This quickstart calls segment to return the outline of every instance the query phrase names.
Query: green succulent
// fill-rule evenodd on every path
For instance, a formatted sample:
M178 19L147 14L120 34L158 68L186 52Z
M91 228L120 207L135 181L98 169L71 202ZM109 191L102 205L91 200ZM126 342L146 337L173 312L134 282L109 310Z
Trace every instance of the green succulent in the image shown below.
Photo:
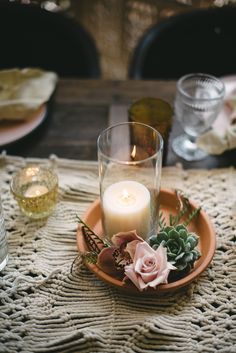
M176 267L176 271L183 271L187 272L191 270L194 266L194 262L201 256L200 252L195 248L198 243L198 236L194 233L189 232L184 224L177 224L179 225L164 226L157 235L150 236L149 242L150 246L154 249L158 248L160 244L167 248L167 255L168 261Z

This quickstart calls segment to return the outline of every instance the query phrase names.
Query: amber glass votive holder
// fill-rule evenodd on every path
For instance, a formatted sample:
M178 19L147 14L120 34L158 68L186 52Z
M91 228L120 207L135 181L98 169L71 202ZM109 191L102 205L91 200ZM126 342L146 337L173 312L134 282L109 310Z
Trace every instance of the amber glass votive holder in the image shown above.
M163 165L166 165L167 159L168 146L169 136L172 126L173 114L173 110L169 103L159 98L148 97L144 97L132 103L128 110L129 118L129 122L142 123L146 124L156 129L160 133L162 137L164 142L163 157ZM141 129L137 129L136 134L137 139L139 135L141 141L143 138Z
M25 215L31 218L36 219L45 218L51 214L55 206L57 201L58 189L58 178L55 172L47 167L35 165L29 165L20 170L14 175L11 182L11 191L14 197L18 203L21 210Z

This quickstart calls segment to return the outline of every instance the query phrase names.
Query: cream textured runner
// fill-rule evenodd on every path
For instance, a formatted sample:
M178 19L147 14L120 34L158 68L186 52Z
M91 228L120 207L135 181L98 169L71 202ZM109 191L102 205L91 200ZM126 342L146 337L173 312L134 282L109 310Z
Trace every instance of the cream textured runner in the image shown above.
M8 353L53 352L125 353L168 352L211 352L232 353L236 351L236 216L233 203L236 192L236 173L235 169L199 170L184 171L181 167L163 168L162 186L181 188L206 210L215 226L217 237L217 248L212 264L195 282L177 292L151 298L126 296L98 279L84 267L78 259L71 270L72 263L77 256L76 239L77 220L75 215L82 215L92 201L98 197L97 163L57 159L45 160L33 160L40 163L53 163L59 175L60 191L60 200L54 213L45 221L31 221L21 214L17 205L9 191L9 183L13 173L27 161L21 158L1 156L0 161L0 184L9 242L10 257L8 265L0 275L0 352Z

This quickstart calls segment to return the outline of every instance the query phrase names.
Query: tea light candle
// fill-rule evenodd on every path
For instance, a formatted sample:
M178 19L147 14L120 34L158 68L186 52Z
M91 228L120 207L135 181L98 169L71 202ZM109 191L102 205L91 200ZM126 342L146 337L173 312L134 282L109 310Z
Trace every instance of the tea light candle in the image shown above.
M45 194L49 191L47 187L43 185L39 184L32 184L34 185L30 185L25 192L24 196L27 197L37 197Z
M105 191L103 197L103 202L104 224L106 232L109 237L121 231L125 231L136 230L137 234L144 239L146 239L148 235L150 227L150 192L144 185L138 182L128 180L115 183L109 186Z
M58 187L58 178L55 172L49 168L43 166L37 165L30 165L21 169L13 175L10 186L11 191L21 210L25 215L33 219L38 219L47 217L51 214L55 206L57 201Z

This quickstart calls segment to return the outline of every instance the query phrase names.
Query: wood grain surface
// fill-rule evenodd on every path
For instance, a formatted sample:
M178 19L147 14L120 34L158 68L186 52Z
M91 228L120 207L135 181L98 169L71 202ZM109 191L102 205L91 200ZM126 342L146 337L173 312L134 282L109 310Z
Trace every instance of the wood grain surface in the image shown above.
M115 81L93 80L62 79L59 82L55 92L48 105L48 115L43 124L29 135L23 139L12 144L1 148L1 150L6 150L8 154L18 155L26 157L37 157L46 158L51 154L55 154L61 158L68 158L84 160L97 160L97 150L96 141L99 133L111 123L115 122L119 122L119 113L117 116L117 109L121 108L120 121L126 120L124 107L129 105L136 100L145 97L152 97L161 98L173 105L175 95L176 83L172 81ZM175 118L174 120L168 148L168 153L166 165L174 165L180 161L185 168L214 168L232 166L236 166L236 153L235 149L227 152L219 156L210 156L201 161L195 162L187 162L176 156L171 149L171 142L173 137L181 133L181 128ZM113 116L114 110L115 105L116 116Z

